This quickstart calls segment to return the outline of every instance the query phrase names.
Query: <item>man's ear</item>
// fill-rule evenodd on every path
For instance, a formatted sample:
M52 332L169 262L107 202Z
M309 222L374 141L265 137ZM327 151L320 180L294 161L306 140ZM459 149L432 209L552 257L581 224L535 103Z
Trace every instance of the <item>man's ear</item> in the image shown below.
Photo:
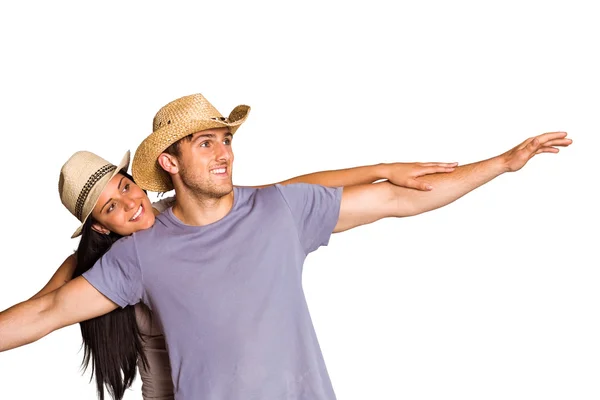
M163 170L170 174L177 174L178 172L178 167L177 158L174 156L170 154L166 153L161 153L158 157L157 161Z
M100 224L96 222L94 222L91 227L93 230L101 234L107 235L110 234L110 230L107 229L107 228Z

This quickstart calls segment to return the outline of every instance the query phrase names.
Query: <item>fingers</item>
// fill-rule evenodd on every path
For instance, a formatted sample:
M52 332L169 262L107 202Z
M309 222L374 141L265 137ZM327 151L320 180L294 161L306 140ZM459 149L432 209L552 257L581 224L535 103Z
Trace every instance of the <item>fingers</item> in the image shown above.
M412 179L408 180L407 185L406 187L423 191L428 191L433 189L431 185L427 182L419 181L415 179Z
M530 139L529 143L526 147L530 153L528 159L532 158L534 155L544 153L558 153L559 149L555 146L566 147L572 144L572 140L566 138L567 132L549 132Z
M550 141L558 139L563 139L567 136L567 132L557 131L559 132L548 132L537 136L534 138L538 139L540 144L544 144Z
M544 143L544 147L550 147L559 146L564 147L568 146L573 143L571 139L564 138L562 139L556 139L548 141Z
M426 167L433 167L437 166L442 167L454 167L458 165L458 163L456 162L449 163L433 162L428 162L426 163L417 163L421 166Z
M418 171L416 176L421 176L430 174L441 173L446 173L451 172L455 170L455 167L446 167L436 166L432 166L430 167L425 167Z
M558 148L550 147L543 147L539 149L531 156L538 154L545 153L558 153L559 151L559 149Z
M419 171L415 177L418 177L431 174L442 173L446 173L451 172L455 170L455 166L450 167L438 166L441 165L455 165L458 163L426 163L429 164L433 164L434 166L425 167ZM429 183L421 181L414 179L409 179L406 187L424 191L428 191L434 189Z
M526 148L527 146L531 146L529 151L533 151L534 147L541 145L548 146L552 146L555 144L549 144L548 142L557 140L558 141L564 140L565 146L570 145L573 141L570 139L566 139L567 133L568 132L559 131L555 132L549 132L533 137L527 139L515 148L517 151Z

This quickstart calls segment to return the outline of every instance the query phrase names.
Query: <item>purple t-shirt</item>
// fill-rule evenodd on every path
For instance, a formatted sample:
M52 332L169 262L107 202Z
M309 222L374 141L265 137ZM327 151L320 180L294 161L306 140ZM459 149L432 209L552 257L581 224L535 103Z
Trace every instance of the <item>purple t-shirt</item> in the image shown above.
M342 189L303 184L278 185L262 189L234 188L234 206L225 217L214 223L203 226L187 226L176 218L170 208L158 216L152 228L119 240L95 266L83 275L97 290L122 307L142 301L152 309L165 334L177 400L331 400L335 397L309 313L302 287L302 267L307 254L327 244L339 217Z

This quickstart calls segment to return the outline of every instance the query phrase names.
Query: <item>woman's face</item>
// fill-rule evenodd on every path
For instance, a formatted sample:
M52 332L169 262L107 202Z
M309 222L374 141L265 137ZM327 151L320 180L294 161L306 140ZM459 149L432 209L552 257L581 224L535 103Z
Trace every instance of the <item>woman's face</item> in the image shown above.
M98 222L91 226L98 232L103 233L114 232L124 236L129 235L137 231L146 229L150 227L154 224L155 218L151 204L147 196L143 190L132 181L125 176L119 173L113 177L101 194L92 212L92 217Z

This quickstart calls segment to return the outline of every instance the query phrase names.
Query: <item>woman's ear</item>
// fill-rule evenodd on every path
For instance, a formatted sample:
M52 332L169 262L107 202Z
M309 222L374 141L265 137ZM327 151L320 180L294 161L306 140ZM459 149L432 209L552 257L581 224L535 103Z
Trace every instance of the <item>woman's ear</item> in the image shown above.
M101 234L108 235L111 233L107 228L100 224L96 222L94 222L91 227L93 230Z

